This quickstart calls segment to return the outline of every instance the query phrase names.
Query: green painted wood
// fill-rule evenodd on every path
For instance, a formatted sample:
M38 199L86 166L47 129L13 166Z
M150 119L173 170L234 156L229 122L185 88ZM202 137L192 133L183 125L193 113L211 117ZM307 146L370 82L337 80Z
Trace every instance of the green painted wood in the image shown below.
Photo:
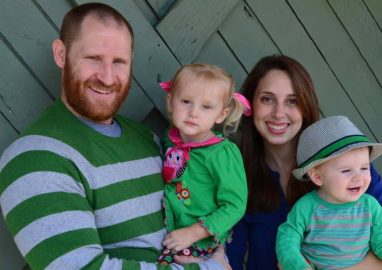
M10 234L6 225L3 218L1 216L0 221L0 234L1 238L0 245L0 269L9 270L18 270L22 269L25 264L25 260L23 259L16 246L11 235ZM2 124L1 121L0 119L0 124Z
M363 1L367 6L369 10L373 16L379 26L380 29L382 29L382 1L380 0L363 0Z
M0 40L0 53L1 57L0 74L0 110L4 116L8 119L17 130L23 130L47 105L52 103L52 99L36 81L34 77L29 72L18 60L5 43Z
M330 6L325 1L315 1L298 0L290 2L292 6L318 47L348 95L370 128L376 140L382 141L382 127L381 123L382 109L381 103L382 99L382 89L351 39L338 20ZM335 99L333 106L339 107L338 103L342 99ZM326 102L330 102L329 98Z
M34 5L32 1L12 0L3 0L1 4L0 31L11 44L18 53L33 72L45 86L51 94L58 97L60 88L59 73L54 64L51 52L51 41L57 37L57 33L53 26L49 23L39 9Z
M278 53L280 53L269 35L267 34L259 21L247 5L242 2L237 5L226 19L223 21L218 30L241 63L245 68L248 73L251 70L259 59L267 55Z
M177 0L146 0L151 6L152 9L155 10L156 13L161 19L169 9L176 1ZM139 1L141 0L136 0Z
M170 80L180 66L171 52L160 38L155 30L147 21L142 13L135 4L133 0L120 1L118 0L110 0L108 1L96 1L106 3L114 7L126 17L132 25L135 33L134 62L133 60L133 74L134 78L139 85L149 98L163 115L167 115L165 103L165 96L162 90L158 85L158 81ZM78 3L84 3L90 1L75 1Z
M355 43L362 56L367 62L380 85L382 85L382 33L376 22L370 13L366 5L360 1L336 0L330 0L329 3Z
M158 19L155 9L154 11L150 5L149 5L147 1L137 0L133 0L135 4L140 10L145 17L148 22L153 26L157 24L158 23Z
M64 15L73 7L69 0L64 0L57 1L47 0L35 0L38 4L44 11L54 23L56 28L60 29Z
M270 1L266 0L246 0L247 3L259 19L265 30L271 37L281 52L294 58L301 62L311 75L313 81L317 90L319 99L321 112L325 116L341 114L346 115L368 136L375 139L364 120L353 104L337 79L331 68L322 57L319 51L289 6L285 1L279 0ZM310 13L315 12L312 2L320 2L322 1L310 0L305 3L309 7L304 11L308 13L305 17L311 16ZM332 26L322 27L322 23L323 19L316 18L317 25L321 25L323 31L326 31ZM337 45L334 41L330 43L332 46ZM342 106L338 106L340 100ZM319 12L316 16L320 16Z
M213 64L219 66L232 75L236 83L236 88L239 89L247 74L244 69L233 55L231 50L223 40L218 33L214 33L210 38L204 45L203 49L195 59L194 62L200 62Z
M212 33L214 33L220 24L238 2L238 0L227 0L223 1L219 0L208 0L210 1L198 0L189 1L187 0L179 0L157 26L158 31L181 63L187 63L192 62L194 58L198 55L201 49Z
M119 110L120 114L139 122L143 121L145 117L149 114L154 107L154 105L152 102L139 86L136 81L132 77L132 82L130 90L127 98Z
M1 129L0 136L0 155L7 146L16 138L19 133L18 132L15 128L11 126L4 116L0 113L0 125ZM2 268L0 267L0 269L4 269Z

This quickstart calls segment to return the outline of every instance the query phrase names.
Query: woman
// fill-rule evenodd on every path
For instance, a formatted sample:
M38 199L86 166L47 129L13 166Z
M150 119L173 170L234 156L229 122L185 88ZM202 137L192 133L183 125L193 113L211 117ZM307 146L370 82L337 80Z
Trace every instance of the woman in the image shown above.
M226 247L231 266L235 270L243 269L242 263L248 248L247 270L270 270L277 269L277 260L275 252L275 242L278 226L285 221L291 205L303 195L314 188L311 182L299 182L290 173L296 166L296 152L298 139L302 130L319 119L319 108L317 96L310 76L303 66L295 60L289 57L281 55L263 57L251 71L243 85L244 96L253 103L253 118L247 117L242 120L242 134L239 140L239 147L242 153L246 171L249 195L246 215L234 228L233 239L232 243ZM372 180L368 192L382 202L382 187L381 178L372 166L371 170ZM365 261L373 263L380 263L369 256Z

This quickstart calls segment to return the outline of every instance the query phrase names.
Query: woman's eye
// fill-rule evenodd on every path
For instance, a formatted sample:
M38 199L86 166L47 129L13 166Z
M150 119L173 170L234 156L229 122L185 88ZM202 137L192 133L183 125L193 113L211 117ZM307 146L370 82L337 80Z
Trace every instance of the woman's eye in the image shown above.
M298 104L297 99L293 98L294 99L289 99L287 100L287 104L290 106L297 106Z
M260 97L262 98L260 99L262 103L267 104L271 104L273 102L273 98L269 96L262 96L264 97Z

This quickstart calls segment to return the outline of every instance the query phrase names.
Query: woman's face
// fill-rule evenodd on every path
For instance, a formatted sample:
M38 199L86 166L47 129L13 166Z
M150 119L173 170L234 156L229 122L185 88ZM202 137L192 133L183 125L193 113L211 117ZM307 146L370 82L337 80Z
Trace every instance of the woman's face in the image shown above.
M298 105L296 96L290 79L287 73L283 71L275 69L270 71L259 81L253 101L253 108L254 112L253 117L253 121L256 128L263 138L265 144L274 145L283 145L293 142L301 128L303 121L302 113Z

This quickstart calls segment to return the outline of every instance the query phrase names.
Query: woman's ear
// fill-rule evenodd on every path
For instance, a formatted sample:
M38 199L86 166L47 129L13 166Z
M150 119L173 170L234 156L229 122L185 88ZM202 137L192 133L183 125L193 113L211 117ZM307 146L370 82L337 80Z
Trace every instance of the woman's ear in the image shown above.
M65 65L65 60L66 48L63 42L59 39L55 39L52 44L52 47L54 60L57 66L62 69Z
M307 173L309 176L311 180L315 185L320 186L323 184L322 179L320 172L320 170L316 168L311 168L313 169L309 169Z

